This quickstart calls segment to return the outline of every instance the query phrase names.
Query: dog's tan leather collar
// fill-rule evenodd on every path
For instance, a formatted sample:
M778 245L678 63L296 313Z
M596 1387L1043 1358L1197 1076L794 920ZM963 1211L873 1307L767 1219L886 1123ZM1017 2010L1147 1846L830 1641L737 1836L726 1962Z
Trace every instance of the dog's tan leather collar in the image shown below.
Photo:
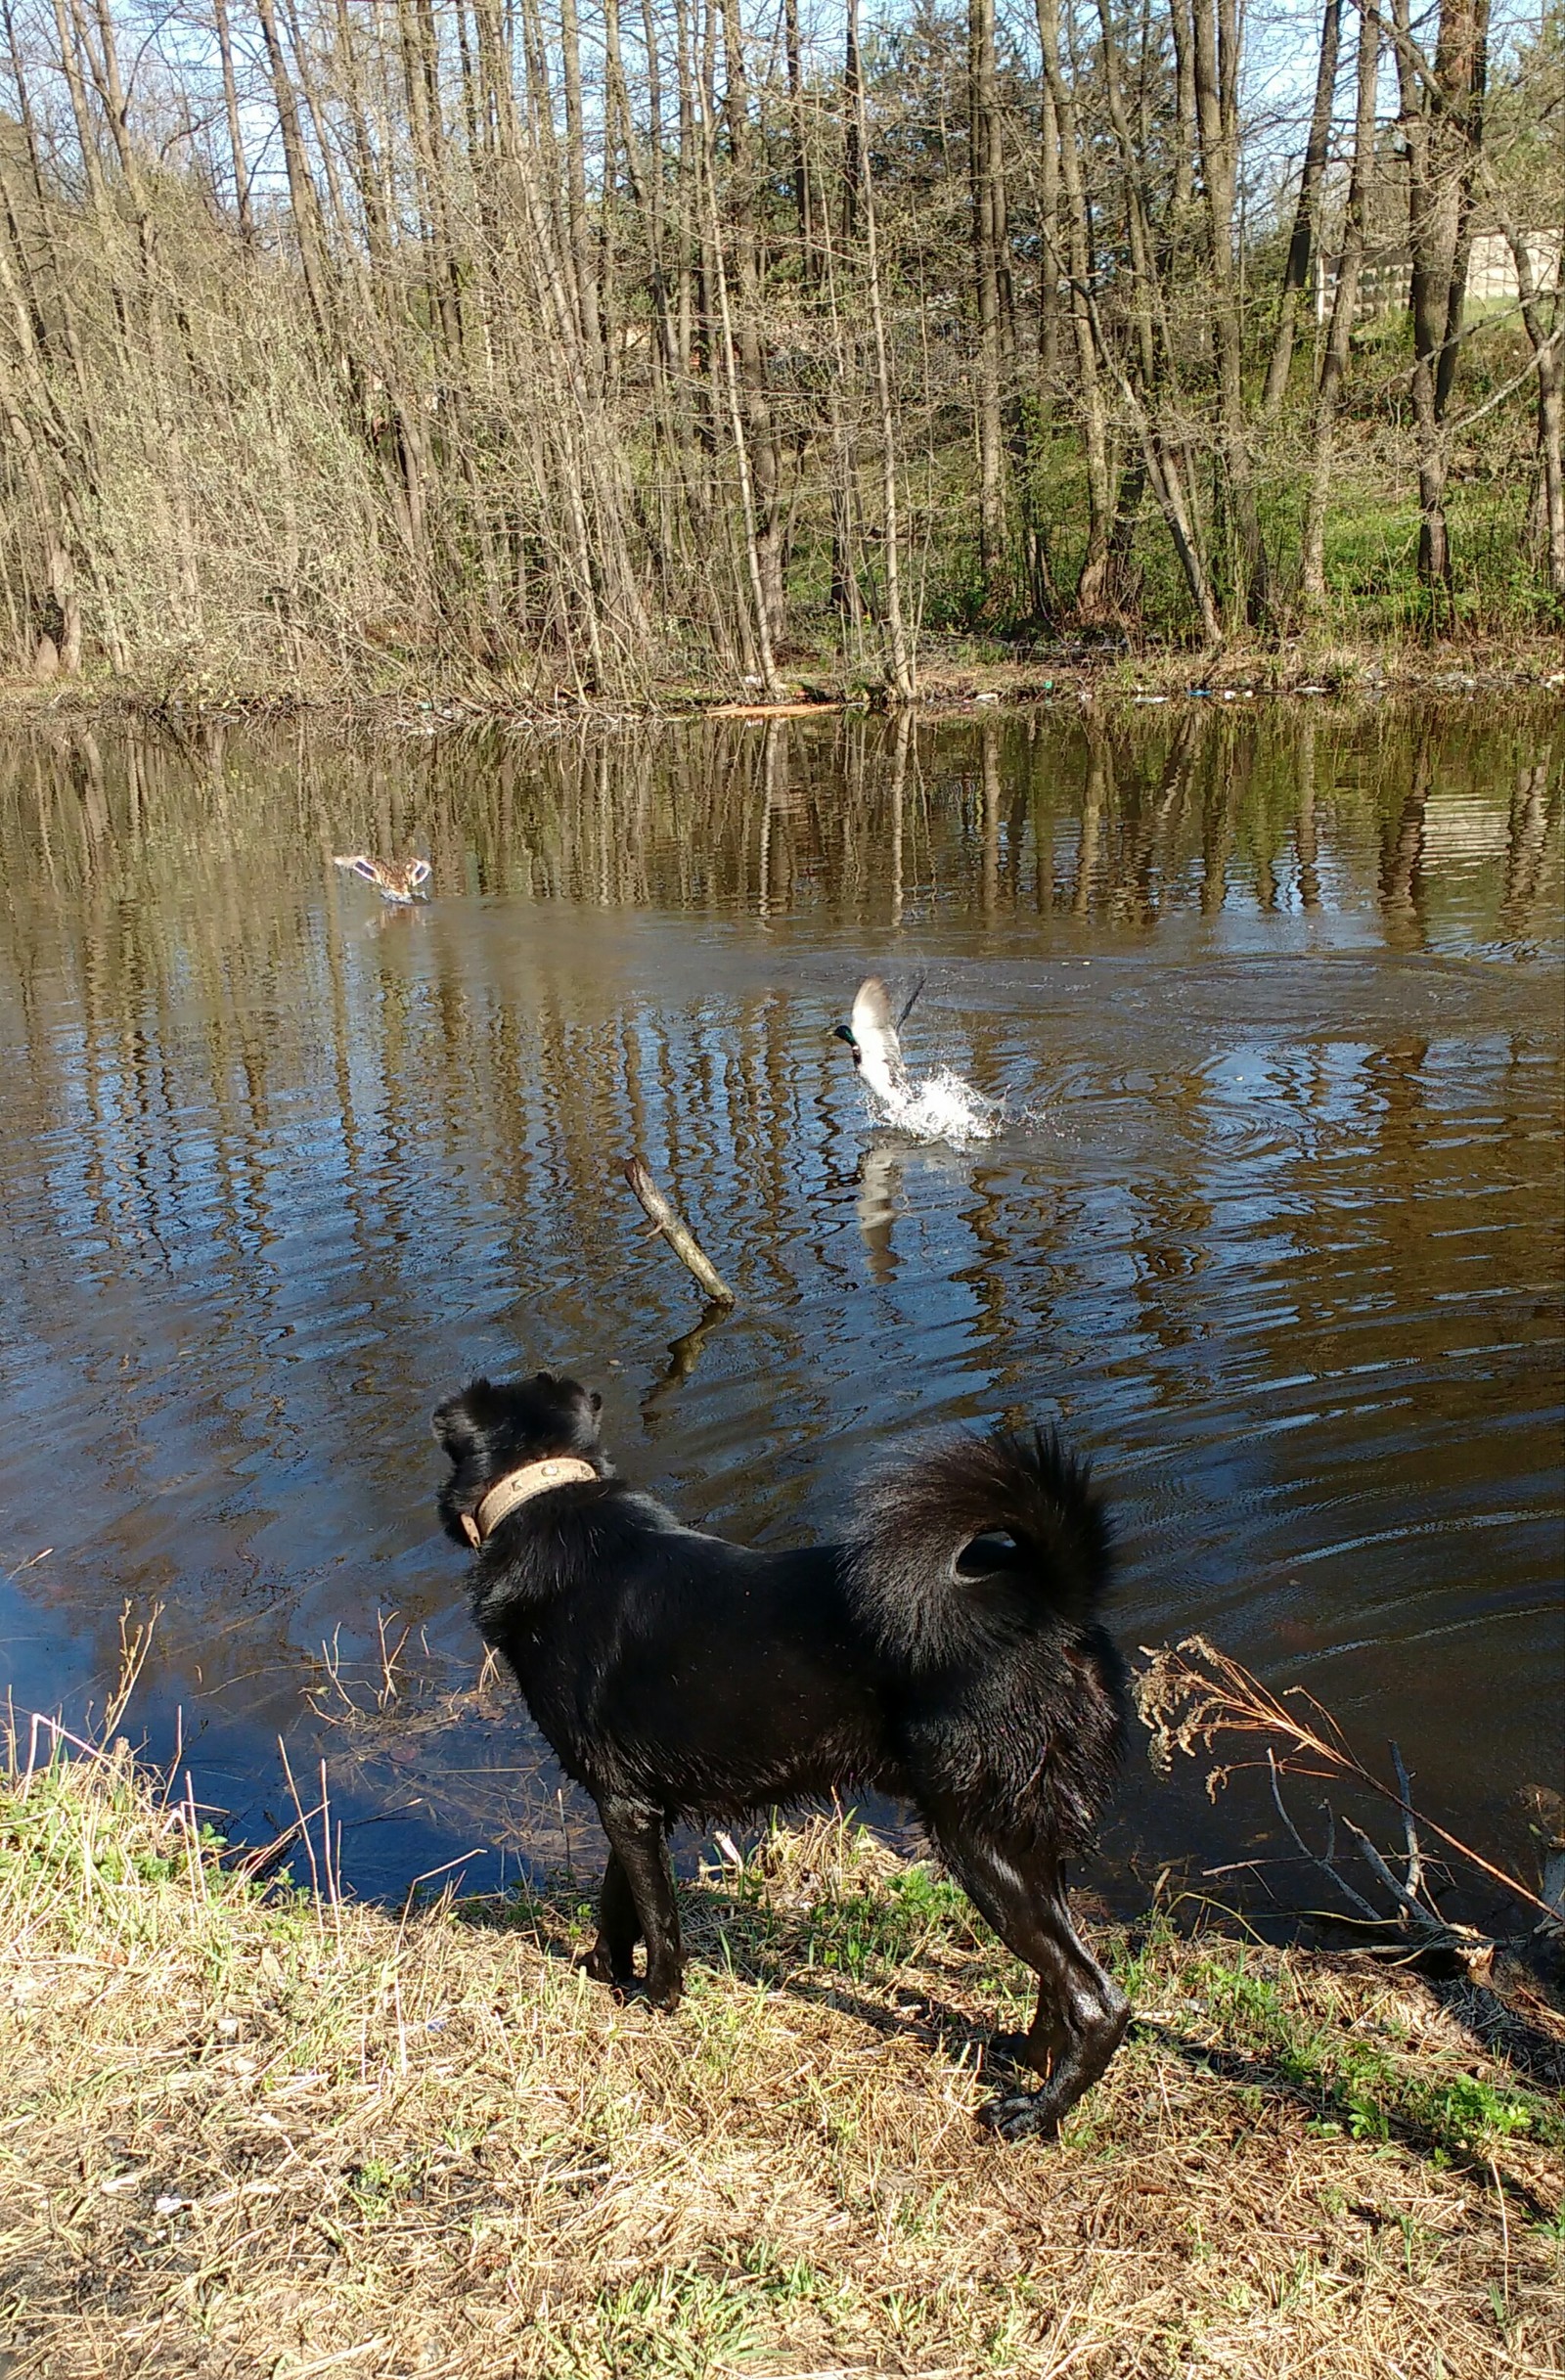
M473 1514L462 1514L462 1525L471 1547L477 1548L514 1508L532 1498L559 1486L596 1480L599 1474L589 1461L576 1457L558 1457L530 1462L504 1477L486 1492Z

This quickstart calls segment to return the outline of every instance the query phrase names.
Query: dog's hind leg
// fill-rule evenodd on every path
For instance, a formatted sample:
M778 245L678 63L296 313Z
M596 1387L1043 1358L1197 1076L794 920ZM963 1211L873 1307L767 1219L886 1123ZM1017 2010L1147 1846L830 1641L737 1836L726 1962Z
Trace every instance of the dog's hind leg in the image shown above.
M646 1804L607 1795L598 1803L602 1821L634 1909L634 1920L647 1945L646 1993L655 2004L671 2008L679 1999L682 1981L682 1949L678 1913L666 1849L663 1813Z
M930 1813L941 1849L954 1874L1002 1940L1039 1975L1039 2000L1034 2023L1022 2046L1025 2059L1047 2078L1039 2091L1002 2095L984 2111L984 2121L1007 2136L1054 2133L1066 2113L1104 2071L1126 2031L1131 2011L1128 1998L1080 1939L1070 1915L1061 1865L1032 1848L995 1839L948 1812Z
M581 1960L582 1968L596 1980L622 1988L634 1979L636 1946L643 1934L633 1894L618 1855L611 1849L601 1891L598 1939Z

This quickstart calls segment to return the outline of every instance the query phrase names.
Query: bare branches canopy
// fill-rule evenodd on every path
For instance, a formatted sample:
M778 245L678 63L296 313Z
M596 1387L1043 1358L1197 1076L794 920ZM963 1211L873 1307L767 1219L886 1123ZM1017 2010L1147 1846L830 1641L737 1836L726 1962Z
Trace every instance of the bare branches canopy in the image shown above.
M0 0L0 639L12 673L107 668L169 683L342 680L409 662L627 696L692 677L778 695L807 661L909 696L920 639L939 631L1175 639L1202 647L1316 621L1440 632L1507 608L1543 620L1565 604L1559 192L1565 191L1565 16L1499 24L1488 0L1294 0L1265 22L1228 0L896 0L883 12L707 0Z

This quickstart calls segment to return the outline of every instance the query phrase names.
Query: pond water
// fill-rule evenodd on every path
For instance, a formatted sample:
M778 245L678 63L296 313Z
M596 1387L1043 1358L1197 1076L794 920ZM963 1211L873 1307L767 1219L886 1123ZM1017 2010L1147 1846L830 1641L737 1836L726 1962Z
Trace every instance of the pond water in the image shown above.
M1123 1547L1115 1624L1129 1648L1202 1631L1278 1686L1307 1686L1371 1756L1398 1737L1427 1806L1495 1854L1528 1864L1521 1787L1558 1780L1562 1755L1561 718L1558 712L1184 704L1097 718L1072 709L918 724L867 720L365 736L211 728L156 738L62 726L0 750L3 1271L0 1680L20 1710L103 1711L127 1625L158 1615L125 1729L182 1766L235 1833L262 1841L292 1815L278 1738L308 1800L325 1758L348 1882L386 1893L452 1860L475 1889L524 1859L596 1858L597 1837L508 1694L480 1682L457 1554L434 1531L430 1406L471 1372L550 1365L601 1387L615 1459L692 1519L760 1544L830 1529L863 1463L903 1431L999 1415L1057 1420L1095 1457ZM961 1150L877 1130L832 1028L870 966L923 992L905 1033L915 1071L948 1063L1006 1107L999 1136ZM1278 1828L1257 1791L1160 1786L1135 1754L1105 1844L1107 1872L1273 1859ZM676 1194L741 1302L703 1333L693 1284L646 1227L621 1173L635 1151ZM428 906L396 912L332 866L334 852L418 850L434 864ZM1298 1893L1264 1866L1253 1890Z

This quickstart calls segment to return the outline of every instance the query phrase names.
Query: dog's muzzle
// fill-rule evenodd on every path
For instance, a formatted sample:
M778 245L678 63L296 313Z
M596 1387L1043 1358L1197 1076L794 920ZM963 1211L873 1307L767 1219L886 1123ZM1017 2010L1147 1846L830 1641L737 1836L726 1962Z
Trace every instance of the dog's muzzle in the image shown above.
M462 1526L470 1546L476 1549L511 1511L528 1500L559 1486L595 1481L600 1475L591 1463L581 1458L560 1457L534 1461L503 1477L486 1492L472 1514L461 1514Z

